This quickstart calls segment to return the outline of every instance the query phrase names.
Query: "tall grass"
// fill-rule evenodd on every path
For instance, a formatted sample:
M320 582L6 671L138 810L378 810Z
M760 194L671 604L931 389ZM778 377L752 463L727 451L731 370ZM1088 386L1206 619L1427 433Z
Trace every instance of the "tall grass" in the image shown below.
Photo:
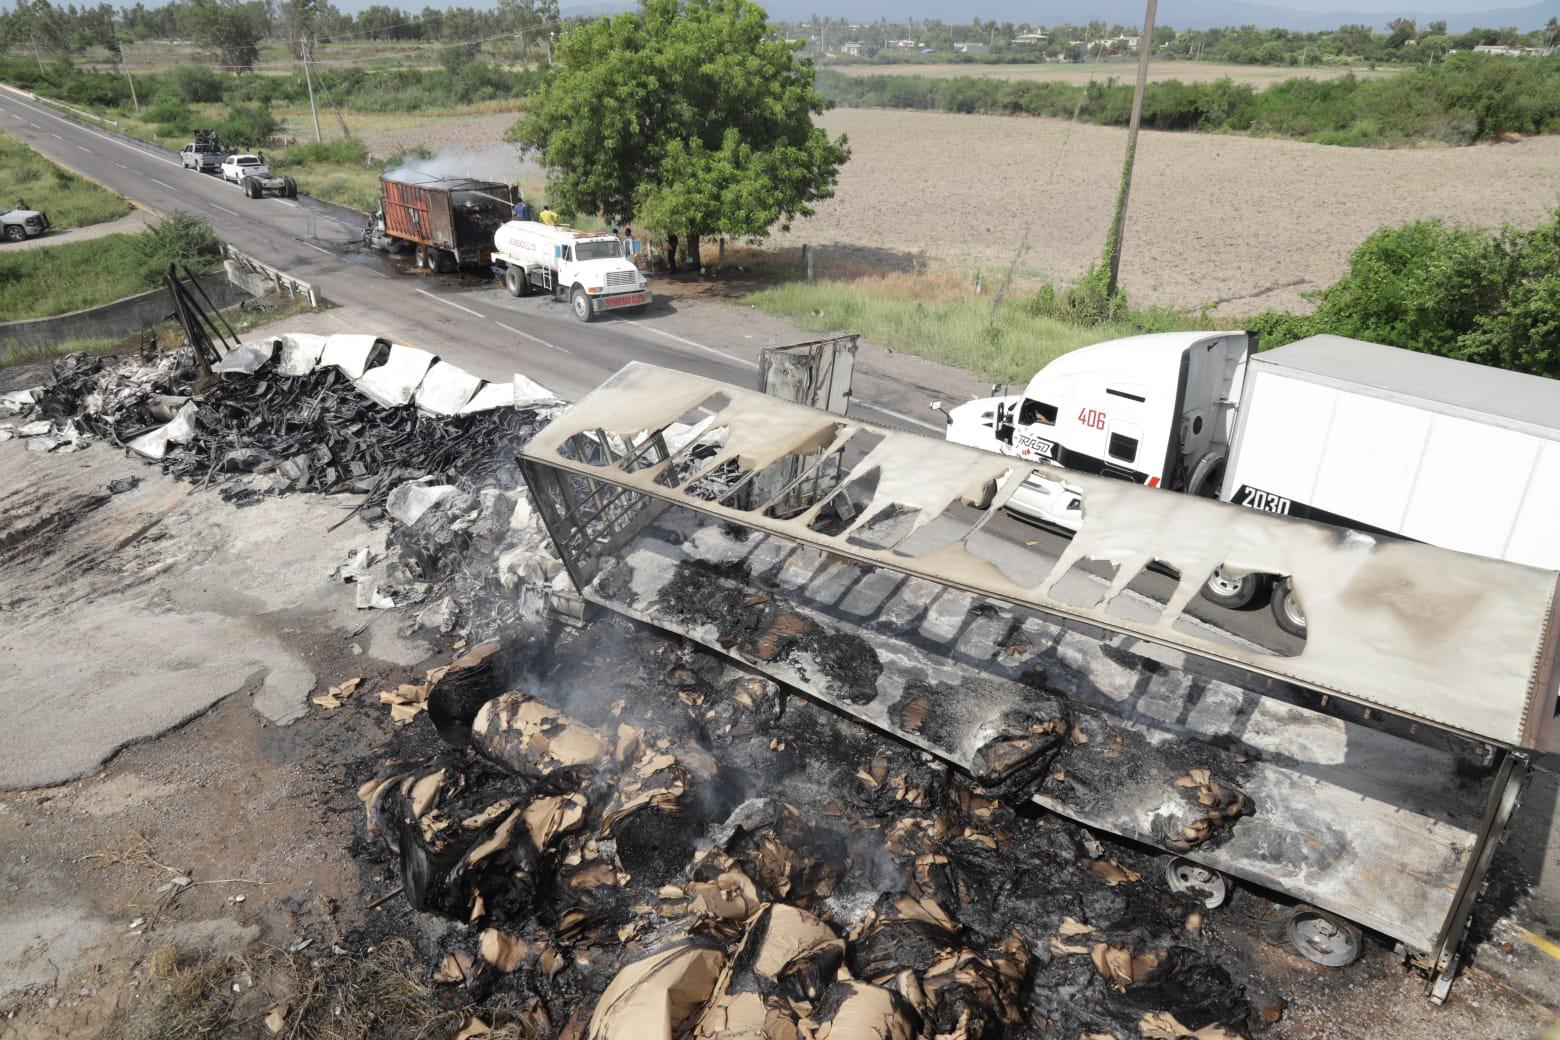
M950 277L935 275L889 275L845 281L791 282L756 291L746 299L764 311L788 318L813 332L850 331L897 350L959 367L996 382L1021 383L1054 358L1089 344L1142 332L1194 326L1196 319L1171 312L1137 312L1124 310L1118 318L1099 320L1066 320L1055 303L1057 295L1013 295L993 309L992 298Z
M0 253L0 322L56 315L91 307L157 287L168 263L183 263L195 270L203 270L217 243L208 225L185 214L176 212L154 229L134 235L109 235L90 241L67 243L48 248Z
M18 200L24 200L30 208L45 212L56 229L77 228L116 219L129 213L132 207L126 200L59 166L12 137L0 132L0 205L15 206Z

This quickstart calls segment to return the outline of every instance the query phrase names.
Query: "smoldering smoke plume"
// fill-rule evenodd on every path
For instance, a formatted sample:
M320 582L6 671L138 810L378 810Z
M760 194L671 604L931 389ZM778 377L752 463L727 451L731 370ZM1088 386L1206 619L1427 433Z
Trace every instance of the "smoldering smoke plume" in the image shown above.
M509 183L540 179L543 171L534 161L522 157L514 146L499 143L479 150L445 149L428 159L410 158L385 174L391 179L413 181L452 177L465 177Z

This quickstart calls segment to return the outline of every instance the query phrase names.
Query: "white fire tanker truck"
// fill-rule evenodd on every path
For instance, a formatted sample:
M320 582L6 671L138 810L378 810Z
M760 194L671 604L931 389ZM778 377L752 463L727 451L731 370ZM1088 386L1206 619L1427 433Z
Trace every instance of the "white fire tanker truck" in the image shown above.
M533 221L509 221L495 232L493 259L505 265L504 282L509 292L518 298L534 291L551 293L555 299L566 300L579 321L589 322L598 314L616 310L631 314L641 313L651 300L643 273L623 256L621 242L611 233L582 231L566 226L555 226Z
M1019 394L973 400L947 411L947 440L1060 467L1055 480L1033 475L1007 505L1013 512L1068 533L1078 531L1086 505L1059 470L1076 470L1221 500L1249 508L1549 569L1560 569L1560 541L1553 534L1560 509L1560 381L1331 335L1316 336L1257 354L1254 334L1190 332L1135 336L1082 348L1048 363ZM1297 636L1305 633L1305 615L1286 577L1217 571L1203 588L1204 597L1237 610L1269 602L1279 627Z

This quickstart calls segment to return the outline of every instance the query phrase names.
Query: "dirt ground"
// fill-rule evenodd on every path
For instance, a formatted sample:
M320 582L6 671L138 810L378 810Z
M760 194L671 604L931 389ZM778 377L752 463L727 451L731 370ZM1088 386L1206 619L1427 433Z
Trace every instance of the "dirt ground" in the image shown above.
M1329 285L1343 272L1350 251L1379 227L1430 217L1490 227L1540 220L1560 189L1560 136L1462 148L1395 150L1332 147L1240 136L1144 132L1140 137L1122 264L1122 282L1134 302L1195 308L1216 303L1229 314L1306 306L1302 293ZM1125 146L1125 130L1046 119L839 108L821 118L831 133L847 135L852 152L833 199L817 204L816 214L775 237L776 244L890 248L926 256L991 280L1007 269L1028 233L1030 243L1017 268L1022 278L1071 280L1081 275L1102 249Z
M992 64L872 64L827 66L835 71L852 76L890 75L917 75L932 78L965 77L1067 82L1077 84L1114 77L1125 80L1135 76L1136 64L1134 59L1105 61L1096 63ZM1393 75L1395 70L1358 67L1311 67L1257 66L1203 62L1180 62L1157 60L1150 65L1150 82L1175 79L1184 82L1208 82L1226 78L1260 88L1290 78L1329 79L1352 73L1359 77L1380 77Z

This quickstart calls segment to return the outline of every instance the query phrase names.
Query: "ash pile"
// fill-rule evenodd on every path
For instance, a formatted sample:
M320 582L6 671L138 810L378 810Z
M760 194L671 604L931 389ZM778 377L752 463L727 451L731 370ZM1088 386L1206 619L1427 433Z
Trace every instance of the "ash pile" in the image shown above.
M526 1037L813 1040L993 1040L1000 1037L1238 1038L1263 1025L1243 955L1231 953L1192 897L1174 895L1160 880L1155 858L1013 801L901 744L881 739L715 654L616 617L572 630L527 626L478 646L429 678L424 714L402 736L439 734L438 751L417 760L386 763L361 784L369 862L399 877L418 932L434 938L425 953L453 1008L474 1002L482 1026Z
M566 579L527 497L514 454L563 404L556 396L520 375L511 383L489 383L429 354L373 337L295 335L238 347L213 366L190 348L110 360L77 353L55 360L47 385L0 396L0 440L23 438L30 452L76 451L102 440L159 463L164 472L216 493L240 509L270 495L303 492L357 496L353 514L386 529L384 545L360 548L338 571L342 580L355 583L359 608L417 607L407 626L486 634L546 608L565 592Z

